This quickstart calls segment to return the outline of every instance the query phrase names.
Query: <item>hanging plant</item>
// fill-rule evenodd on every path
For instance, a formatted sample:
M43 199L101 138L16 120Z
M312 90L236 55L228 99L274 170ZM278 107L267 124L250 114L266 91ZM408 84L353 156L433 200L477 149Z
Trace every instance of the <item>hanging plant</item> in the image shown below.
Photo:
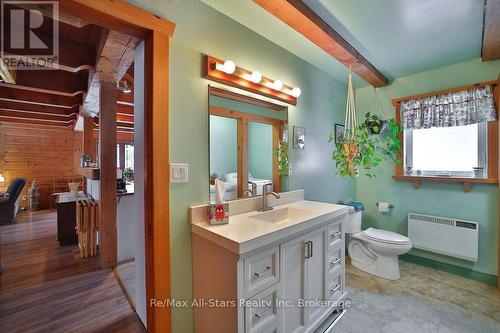
M281 176L287 176L288 174L289 167L288 154L288 142L285 140L283 140L279 142L278 146L275 151L275 155L278 159L278 174Z
M335 144L335 149L332 155L332 159L336 161L337 169L337 173L344 177L349 176L354 177L359 175L359 168L364 169L369 178L375 177L375 169L381 164L384 159L392 161L396 163L402 163L398 158L400 147L399 133L402 131L394 119L382 120L377 116L370 113L365 114L365 121L359 125L356 124L355 104L351 68L349 68L348 90L346 111L345 130L344 134L340 141ZM335 141L333 132L330 136L329 142Z
M372 115L369 111L365 116L366 117L365 124L366 126L372 134L382 134L384 131L387 125L387 121L383 120L379 120L381 119L376 115Z

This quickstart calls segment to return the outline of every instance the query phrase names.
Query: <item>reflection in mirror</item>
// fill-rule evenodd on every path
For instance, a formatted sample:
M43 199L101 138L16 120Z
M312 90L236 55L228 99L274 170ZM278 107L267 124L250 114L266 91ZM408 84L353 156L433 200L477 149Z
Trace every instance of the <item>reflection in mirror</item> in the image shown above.
M217 178L226 182L226 192L224 196L225 201L237 198L237 179L236 175L237 169L237 120L233 118L222 117L214 115L210 115L209 121L210 127L210 201L215 201L215 181Z
M274 157L273 150L273 126L269 124L252 121L250 121L248 127L248 143L249 179L249 183L252 187L253 191L252 195L262 195L264 184L273 182L273 161Z
M287 184L286 175L280 175L279 168L279 159L275 153L281 140L287 140L288 133L286 133L288 113L286 107L263 100L209 86L209 97L210 167L210 201L215 201L215 188L216 180L221 183L226 190L222 200L227 201L239 198L262 195L264 184L271 183L273 192L282 192L288 189L282 184Z

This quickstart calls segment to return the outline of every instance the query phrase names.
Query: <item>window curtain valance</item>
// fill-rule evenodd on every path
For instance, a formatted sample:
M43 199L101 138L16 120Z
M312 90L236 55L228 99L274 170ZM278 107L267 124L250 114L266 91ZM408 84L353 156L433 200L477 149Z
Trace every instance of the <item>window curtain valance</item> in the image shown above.
M401 121L403 129L416 129L438 127L445 127L460 126L496 120L496 114L492 89L491 85L487 85L482 87L476 87L456 92L405 101L400 103Z

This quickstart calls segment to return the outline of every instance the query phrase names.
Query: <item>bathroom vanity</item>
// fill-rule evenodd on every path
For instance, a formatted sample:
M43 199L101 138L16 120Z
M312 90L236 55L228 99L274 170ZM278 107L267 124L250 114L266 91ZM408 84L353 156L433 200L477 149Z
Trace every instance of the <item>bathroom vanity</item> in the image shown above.
M269 198L269 204L275 209L265 212L257 212L263 198L259 197L230 201L230 223L225 225L208 225L206 217L206 205L191 207L194 309L195 332L313 332L326 321L331 321L343 311L342 303L345 299L344 232L343 225L349 210L346 206L304 200L304 191L281 192L281 199Z

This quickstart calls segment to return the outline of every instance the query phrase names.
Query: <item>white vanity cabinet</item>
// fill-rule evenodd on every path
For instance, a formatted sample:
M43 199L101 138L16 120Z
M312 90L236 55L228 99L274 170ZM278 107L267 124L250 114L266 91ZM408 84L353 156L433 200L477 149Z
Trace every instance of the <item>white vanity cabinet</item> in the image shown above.
M332 309L328 301L336 301L344 292L344 244L340 221L335 221L326 226L311 231L305 234L280 244L281 251L282 297L289 300L304 300L297 308L284 310L283 315L283 332L308 332L312 327L316 327L325 319L324 315ZM329 243L335 237L336 245L330 252Z
M344 267L344 241L343 224L346 213L337 216L312 225L299 232L292 232L279 239L266 244L261 242L259 247L243 253L234 253L224 241L214 241L193 232L193 291L195 300L224 300L234 302L226 307L194 306L195 332L260 333L274 332L281 333L312 332L338 309L334 301L342 301L346 297Z

